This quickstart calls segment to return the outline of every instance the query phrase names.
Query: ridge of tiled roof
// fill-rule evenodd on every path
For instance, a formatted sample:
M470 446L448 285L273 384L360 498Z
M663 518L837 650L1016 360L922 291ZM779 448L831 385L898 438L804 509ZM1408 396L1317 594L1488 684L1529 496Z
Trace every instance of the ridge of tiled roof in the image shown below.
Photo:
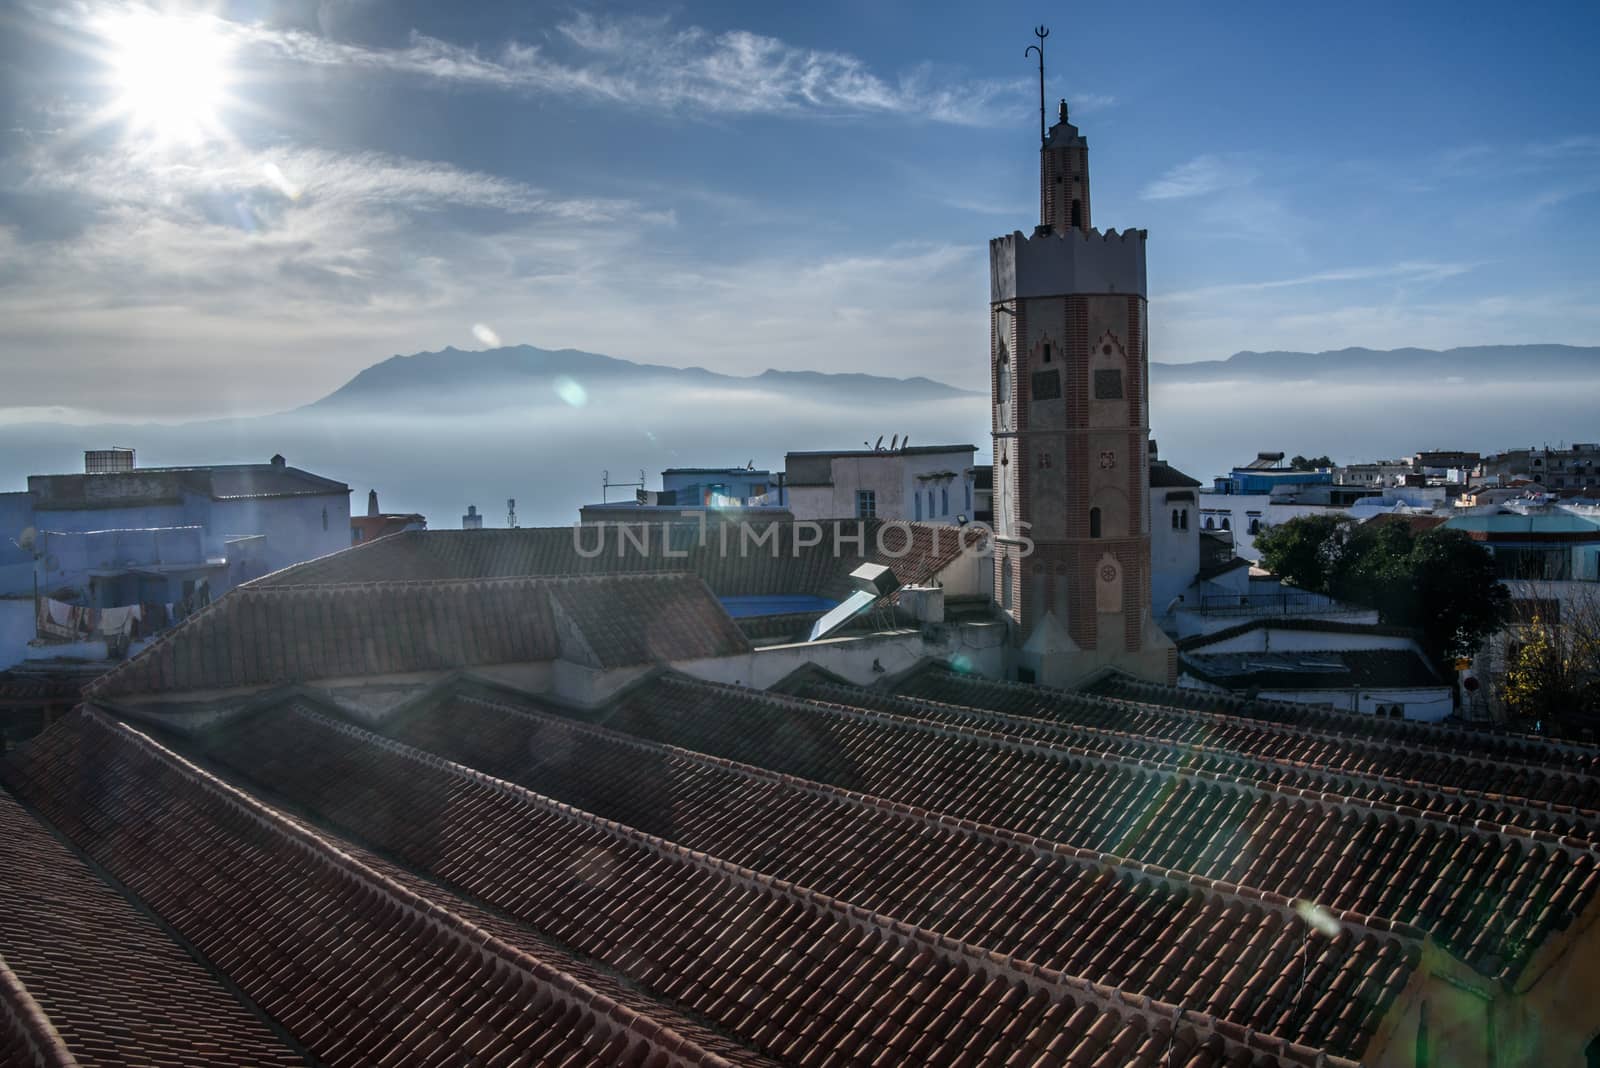
M38 1068L79 1068L79 1063L65 1044L51 1021L23 983L0 955L0 1064L21 1066L32 1065Z
M222 969L318 1059L348 1062L352 1046L371 1064L404 1044L409 1063L438 1063L445 1041L470 1030L475 1055L516 1040L505 1022L492 1031L430 980L444 977L413 971L425 960L451 969L456 980L469 968L497 990L497 1012L521 1003L522 1037L542 1023L539 1037L550 1054L562 1043L565 1057L585 1048L604 1059L639 1063L644 1051L665 1055L674 1064L725 1064L656 1023L485 932L335 849L324 839L128 726L86 706L39 737L19 761L5 765L6 786L27 796L59 829L207 956L232 966ZM302 975L310 984L294 987L295 977L251 959L248 947L266 948L262 938L310 937L317 924L329 925L336 951L321 955L327 944L301 942L283 953L305 969L336 968L347 983L358 960L375 966L382 954L422 952L424 958L392 959L367 980L388 989L391 1015L408 982L411 1028L380 1027L369 1017L366 1031L346 1012L344 1032L330 1027L326 1005L319 1011L303 1000L309 989L326 998L340 996L333 982ZM57 790L61 778L79 782L84 769L58 757L64 753L104 762L94 770L105 776L124 772L117 800L123 812L141 817L140 842L163 867L141 870L139 853L119 844L96 850L80 839L115 833L115 822L98 811L88 823L75 806L92 803L80 789ZM317 874L306 876L313 886L368 912L339 911L313 906L302 894L282 895L281 882L294 867L293 857ZM259 835L246 854L221 859L203 845L205 819L237 835ZM184 861L174 850L185 846L198 852L188 860L201 871L212 869L206 895L184 894L171 875ZM252 890L249 914L228 908L217 881L241 884L253 864L267 880ZM355 945L365 917L378 929L414 936L387 940L381 948ZM181 824L181 839L168 839L160 819ZM265 918L270 931L241 927ZM137 776L139 763L156 774ZM315 961L305 951L319 944Z
M1593 839L1600 831L1600 812L1542 799L1522 797L1456 784L1369 771L1297 755L1263 756L1238 746L1213 744L1207 736L1195 741L1068 720L1029 716L842 684L817 681L793 691L791 695L841 705L917 715L924 712L953 718L972 717L987 719L1016 736L1053 738L1061 744L1102 751L1136 759L1141 758L1117 749L1132 745L1170 754L1173 759L1160 761L1174 767L1186 766L1190 757L1209 755L1229 765L1270 773L1320 775L1334 786L1322 792L1364 796L1357 784L1363 783L1411 794L1390 804L1428 809L1427 801L1439 802L1438 813L1459 817L1452 805L1464 801L1477 801L1499 812L1474 818L1500 822L1499 814L1525 816L1519 827L1566 834L1579 827ZM1304 736L1288 731L1276 731L1260 721L1242 720L1239 725L1298 740ZM1543 825L1549 820L1562 825L1553 829ZM1354 745L1386 744L1357 740ZM1477 766L1488 762L1459 760ZM1469 773L1465 781L1480 781Z
M874 939L888 948L872 951L900 960L904 951L935 954L969 978L958 985L968 989L976 976L987 987L999 982L1013 992L1020 985L1036 996L1042 993L1052 1005L1070 1004L1076 1014L1087 1004L1098 1017L1113 1021L1106 1030L1096 1023L1077 1034L1058 1032L1056 1037L1071 1036L1073 1048L1104 1030L1127 1031L1130 1017L1140 1020L1148 1036L1164 1026L1186 1025L1197 1033L1194 1046L1215 1045L1225 1061L1237 1056L1265 1056L1293 1064L1355 1065L1350 1061L1192 1011L994 953L770 875L673 842L526 789L514 783L306 708L294 708L297 716L363 746L384 750L404 761L433 769L456 781L471 781L520 806L531 806L572 825L598 832L660 858L696 869L756 895L820 912L859 937L838 945L866 947ZM1013 1020L1010 1013L980 1005L995 1028ZM790 955L798 949L768 942L762 949L770 954ZM860 977L831 955L828 963L846 976ZM696 913L712 908L704 897L697 899ZM475 822L487 818L482 805L474 807ZM1157 1064L1157 1059L1140 1057L1127 1062ZM623 863L614 850L609 852L610 864ZM768 932L768 938L783 939L789 932ZM873 1007L884 1011L888 992ZM813 942L810 932L801 935L804 945ZM683 880L667 879L665 885L678 886ZM991 1055L1008 1047L990 1046Z
M870 773L872 784L841 783L884 797L886 790L928 798L914 803L962 815L1010 804L1008 822L980 819L1029 833L1049 827L1051 840L1093 845L1061 834L1105 835L1118 825L1069 830L1088 815L1085 806L1115 787L1130 805L1146 794L1165 819L1142 824L1123 855L1247 884L1293 897L1320 898L1331 911L1386 915L1409 923L1396 909L1431 919L1428 929L1444 948L1482 973L1510 979L1542 939L1572 923L1572 909L1590 904L1600 886L1599 852L1583 840L1513 827L1501 827L1310 790L1249 784L1208 771L1184 772L983 731L662 676L652 687L609 711L608 724L657 739L670 727L684 729L693 748L747 760L737 749L760 751L762 763L824 781ZM1384 865L1384 881L1352 881L1351 865L1385 862L1377 842L1397 836L1403 841L1454 841L1453 853L1423 852ZM1544 907L1500 916L1508 902L1491 894L1490 865L1499 878L1539 879ZM1312 849L1314 823L1344 840L1353 819L1374 847L1337 856ZM1227 828L1186 827L1189 820L1218 821L1227 813L1252 814L1217 847L1212 838ZM1454 889L1440 899L1442 872L1422 873L1421 866L1457 863L1484 869L1452 876ZM988 795L971 793L969 783L1004 773L1005 789ZM824 722L811 729L754 713L760 708ZM739 724L760 723L766 735L730 734L730 714ZM838 747L872 756L871 763L842 764ZM1529 868L1534 853L1562 856L1561 865ZM1488 918L1462 914L1481 905L1492 910ZM692 721L675 711L674 702L694 710ZM929 762L930 742L942 753L937 766ZM1231 798L1227 805L1202 804L1215 795ZM783 749L773 749L774 732L789 740ZM1319 814L1316 821L1288 815L1297 812ZM742 709L737 713L723 711L716 701ZM1287 821L1292 833L1276 836ZM1374 907L1353 907L1370 898Z
M151 693L255 688L333 678L440 671L491 664L553 660L562 654L553 605L557 601L600 666L612 667L648 661L726 655L748 651L750 646L701 579L684 571L626 574L395 581L238 587L162 635L140 654L107 673L83 692L91 700Z
M1454 739L1578 756L1600 771L1600 745L1555 738L1469 723L1445 724L1413 720L1389 720L1327 706L1247 697L1243 695L1195 690L1149 682L1118 673L1111 673L1098 677L1086 692L1114 701L1202 715L1227 715L1217 708L1246 709L1254 707L1273 713L1272 721L1292 725L1307 723L1349 724L1369 732L1406 735L1412 733L1443 740ZM1058 693L1075 692L997 680L983 680L1002 686ZM930 665L930 673L954 674L941 665ZM1506 759L1496 753L1493 760Z
M0 1002L11 1002L14 1014L25 1022L38 1056L104 1064L113 1048L120 1063L149 1064L173 1046L192 1046L192 1052L177 1055L173 1062L198 1068L224 1058L264 1067L304 1064L303 1056L258 1017L253 1006L237 996L171 939L166 931L119 888L105 883L89 864L12 795L0 789L0 870L6 906L0 910L0 968L12 993L0 992Z
M777 1063L752 1051L734 1039L682 1013L629 984L623 976L569 950L561 944L478 903L441 882L424 877L348 839L291 814L279 812L288 820L319 836L360 863L446 909L503 942L547 963L623 1006L662 1025L713 1056L722 1058L735 1068L775 1068Z

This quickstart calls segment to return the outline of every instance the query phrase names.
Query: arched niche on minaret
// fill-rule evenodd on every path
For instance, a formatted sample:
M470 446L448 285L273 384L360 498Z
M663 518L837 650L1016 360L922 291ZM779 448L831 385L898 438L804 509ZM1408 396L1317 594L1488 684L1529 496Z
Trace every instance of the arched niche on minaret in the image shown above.
M1129 423L1129 407L1128 356L1121 340L1114 332L1106 331L1091 347L1088 371L1089 403L1089 426L1094 427L1126 427Z
M1060 429L1066 426L1066 406L1064 398L1064 380L1065 368L1059 341L1046 333L1032 345L1029 351L1028 425L1030 429Z

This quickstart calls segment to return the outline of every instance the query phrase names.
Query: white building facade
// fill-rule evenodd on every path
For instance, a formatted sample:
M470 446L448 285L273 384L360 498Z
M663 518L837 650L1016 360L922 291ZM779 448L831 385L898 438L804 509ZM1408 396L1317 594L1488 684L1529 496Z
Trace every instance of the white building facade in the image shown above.
M903 447L892 449L798 452L787 453L784 492L788 512L797 520L816 520L848 517L958 524L972 519L974 512L974 444Z

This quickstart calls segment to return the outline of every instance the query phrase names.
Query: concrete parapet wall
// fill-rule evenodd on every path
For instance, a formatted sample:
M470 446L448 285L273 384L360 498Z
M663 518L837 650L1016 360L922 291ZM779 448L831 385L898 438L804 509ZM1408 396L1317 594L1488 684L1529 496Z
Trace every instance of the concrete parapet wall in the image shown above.
M1027 237L1020 231L990 241L991 275L991 303L1014 299L1056 296L1070 294L1131 293L1147 297L1145 246L1147 230L1131 229L1119 233L1115 230L1054 232Z

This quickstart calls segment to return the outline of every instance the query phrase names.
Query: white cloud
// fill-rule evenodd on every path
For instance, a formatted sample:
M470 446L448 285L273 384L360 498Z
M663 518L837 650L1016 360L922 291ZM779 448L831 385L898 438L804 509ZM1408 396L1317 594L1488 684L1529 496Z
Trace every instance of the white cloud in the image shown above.
M1293 277L1216 285L1158 295L1156 299L1161 303L1207 300L1226 294L1256 293L1268 290L1334 283L1357 282L1389 279L1410 282L1438 281L1465 274L1480 265L1472 263L1403 262L1398 264L1337 269Z
M1247 185L1256 177L1255 169L1235 160L1213 154L1204 154L1172 168L1160 178L1147 184L1141 192L1142 199L1158 200L1194 197Z
M414 32L406 48L383 49L336 41L307 32L272 29L263 26L235 27L240 39L296 62L419 76L450 83L587 98L661 111L716 115L901 115L967 125L990 121L999 110L1023 101L1026 79L946 81L924 65L891 80L872 72L862 60L846 53L798 47L774 37L738 30L717 33L695 26L676 28L664 17L601 18L583 12L556 29L567 55L558 57L542 46L512 42L485 52ZM1107 105L1111 98L1096 93L1079 97L1086 110Z

